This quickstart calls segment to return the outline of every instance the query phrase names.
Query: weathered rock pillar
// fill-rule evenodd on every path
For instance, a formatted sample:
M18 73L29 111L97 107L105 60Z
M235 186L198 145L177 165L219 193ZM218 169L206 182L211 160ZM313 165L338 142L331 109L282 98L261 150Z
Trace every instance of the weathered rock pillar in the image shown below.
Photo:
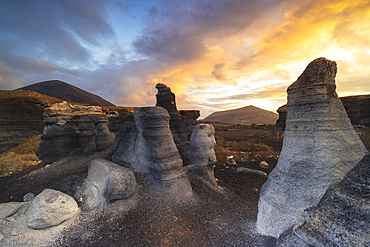
M336 93L335 77L337 71L336 62L322 58L318 58L311 62L299 77L288 89L288 110L282 150L276 167L270 174L268 180L262 187L258 207L257 228L260 233L277 237L284 231L293 225L303 220L302 214L305 209L318 203L330 185L340 181L363 157L367 151L356 132L354 131L343 106Z
M190 140L189 149L186 156L187 158L187 162L190 164L187 168L190 175L194 175L202 179L207 182L213 186L218 186L214 176L214 163L216 163L216 156L214 151L214 147L216 143L214 136L215 131L213 126L209 124L198 124L194 129L191 136Z
M135 125L130 131L118 134L113 146L113 151L112 160L119 164L130 168L135 172L152 175L159 187L170 194L185 195L187 196L192 194L190 183L185 170L183 167L183 162L176 147L169 124L170 117L166 109L159 107L143 107L135 109L134 117Z

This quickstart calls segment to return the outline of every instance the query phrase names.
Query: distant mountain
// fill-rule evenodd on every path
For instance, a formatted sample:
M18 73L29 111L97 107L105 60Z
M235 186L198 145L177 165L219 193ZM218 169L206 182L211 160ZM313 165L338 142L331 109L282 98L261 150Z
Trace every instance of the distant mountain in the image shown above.
M214 121L227 123L240 124L248 125L251 124L275 124L279 114L269 111L251 105L237 109L222 111L214 112L205 118L204 121Z
M59 80L52 80L50 81L46 81L34 84L20 88L20 89L34 91L48 96L67 101L71 102L89 104L93 102L97 102L104 106L115 106L115 105L94 94L88 92L79 88Z

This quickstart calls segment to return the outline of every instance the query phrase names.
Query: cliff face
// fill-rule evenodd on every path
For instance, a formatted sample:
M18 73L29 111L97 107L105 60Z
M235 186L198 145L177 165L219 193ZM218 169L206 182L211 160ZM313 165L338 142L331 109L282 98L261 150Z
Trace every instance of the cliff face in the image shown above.
M352 125L358 124L359 125L363 125L367 127L370 127L370 95L358 95L360 96L355 96L341 97L340 99L342 102L351 121Z
M44 117L43 114L44 108L61 101L61 100L40 94L36 92L25 90L15 90L11 91L0 91L0 153L1 153L17 145L17 144L30 136L42 134Z
M359 95L357 96L351 96L343 97L339 98L341 101L346 111L348 116L351 121L352 125L363 125L370 128L370 95ZM277 109L279 115L279 119L277 121L275 125L274 133L284 133L286 117L287 113L287 108L285 104Z

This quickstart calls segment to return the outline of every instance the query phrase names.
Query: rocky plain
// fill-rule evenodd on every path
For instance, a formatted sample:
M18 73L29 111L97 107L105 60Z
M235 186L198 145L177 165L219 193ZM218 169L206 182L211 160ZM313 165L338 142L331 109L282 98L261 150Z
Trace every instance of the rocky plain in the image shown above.
M135 108L134 112L121 109L70 103L58 100L43 106L43 131L34 147L38 162L27 167L4 173L0 179L0 246L294 246L370 246L370 189L368 110L368 96L356 96L348 100L339 99L336 93L335 77L337 71L336 62L319 57L310 63L299 78L287 89L288 103L277 111L279 115L276 125L247 125L198 121L199 111L178 111L175 96L165 84L157 84L157 106ZM16 152L17 147L6 152Z

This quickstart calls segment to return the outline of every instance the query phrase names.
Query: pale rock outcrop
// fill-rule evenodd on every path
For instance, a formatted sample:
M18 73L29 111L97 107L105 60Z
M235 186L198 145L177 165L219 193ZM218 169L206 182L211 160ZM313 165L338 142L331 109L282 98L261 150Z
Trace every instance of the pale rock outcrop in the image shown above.
M283 147L276 167L269 175L268 181L262 187L258 205L257 230L262 234L276 237L293 225L303 220L302 214L305 209L318 203L329 186L342 180L346 173L356 165L363 157L367 151L359 137L353 129L342 104L335 91L335 76L337 71L336 62L323 58L318 58L310 63L302 74L287 90L288 96L286 129L284 135Z
M117 136L114 142L112 160L116 163L130 168L135 172L151 175L161 184L165 186L169 185L169 187L177 186L181 187L179 193L191 194L191 187L185 171L183 167L183 163L175 144L169 124L170 117L167 110L161 107L143 107L139 108L135 108L134 118L135 122L135 126L131 128L128 132L123 132Z
M191 136L190 141L189 148L186 155L187 163L191 165L187 167L189 175L195 175L210 183L214 186L218 186L214 176L214 163L216 163L216 156L214 151L214 147L216 143L214 135L215 131L213 126L209 124L198 124L194 129Z
M90 161L87 178L81 188L77 192L74 197L81 203L83 209L87 210L103 206L107 201L125 199L130 197L134 193L136 186L136 181L134 173L129 169L118 165L112 162L100 158Z
M370 246L370 164L370 153L367 153L364 157L344 178L339 184L334 184L328 189L318 205L309 208L305 210L303 215L305 220L303 224L298 224L286 231L279 237L277 245L280 246L292 247L299 246L305 247L314 246L356 246L361 247Z
M102 111L101 107L97 106L84 106L68 104L67 102L54 104L54 105L44 109L44 130L39 144L36 149L36 155L42 160L47 163L51 163L54 162L62 157L75 154L92 154L98 151L102 151L108 149L113 142L115 135L109 131L107 124L108 118Z
M75 200L70 196L58 191L50 189L46 189L35 197L32 202L27 212L27 226L34 229L42 229L58 225L63 222L73 217L79 213L79 209L77 204Z

